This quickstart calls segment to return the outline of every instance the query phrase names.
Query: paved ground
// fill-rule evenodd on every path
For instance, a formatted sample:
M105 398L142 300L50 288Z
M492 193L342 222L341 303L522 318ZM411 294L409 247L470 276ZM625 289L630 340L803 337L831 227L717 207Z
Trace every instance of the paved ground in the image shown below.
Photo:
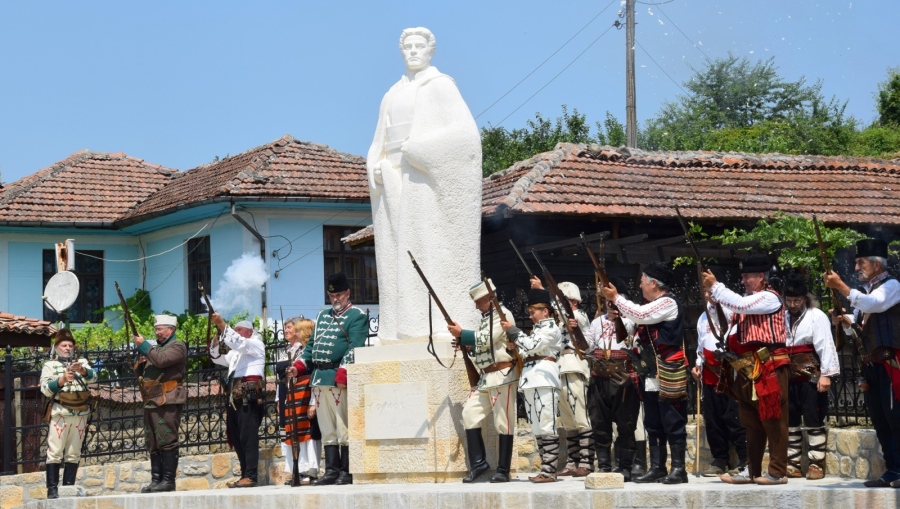
M863 488L861 481L829 477L820 481L792 480L788 485L765 487L752 485L734 486L725 484L715 478L690 478L688 485L635 484L627 483L623 489L599 491L585 489L583 480L569 479L557 483L534 485L523 475L508 484L475 483L419 484L381 484L291 488L287 486L269 486L250 489L177 492L153 495L126 495L64 499L30 502L25 507L29 509L201 509L235 509L254 508L277 509L403 509L407 508L462 509L531 509L630 508L681 508L685 509L774 507L796 509L897 509L900 505L900 490Z

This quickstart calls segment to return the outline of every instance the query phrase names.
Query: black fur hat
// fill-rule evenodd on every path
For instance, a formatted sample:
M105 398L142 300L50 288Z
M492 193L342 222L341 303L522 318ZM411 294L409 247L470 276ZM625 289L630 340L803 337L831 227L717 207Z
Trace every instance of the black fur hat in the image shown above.
M649 277L658 281L667 287L671 286L674 280L674 272L665 264L661 262L652 262L643 268L643 273Z
M539 289L531 288L528 293L528 305L531 306L537 304L546 304L548 307L551 306L551 299L549 291L543 289Z
M784 282L784 296L789 297L801 297L805 296L809 293L807 284L806 283L806 278L800 273L798 271L792 270L785 275Z
M341 272L330 275L328 278L327 291L330 293L337 293L345 291L349 289L349 283L347 278L345 274Z
M773 265L771 260L767 254L752 254L743 258L739 263L740 272L741 274L748 273L752 273L767 272L771 270Z
M877 239L864 239L857 242L856 247L856 258L865 257L877 257L888 258L888 253L887 244L885 241Z

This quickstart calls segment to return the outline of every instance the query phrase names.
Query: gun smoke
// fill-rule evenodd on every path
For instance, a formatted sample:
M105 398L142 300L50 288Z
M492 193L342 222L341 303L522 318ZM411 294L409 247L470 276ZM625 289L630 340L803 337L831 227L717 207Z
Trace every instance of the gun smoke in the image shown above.
M241 257L233 261L225 273L214 296L210 296L210 302L216 311L224 316L239 311L249 311L252 317L255 297L269 276L264 262L258 254L250 253L244 253Z

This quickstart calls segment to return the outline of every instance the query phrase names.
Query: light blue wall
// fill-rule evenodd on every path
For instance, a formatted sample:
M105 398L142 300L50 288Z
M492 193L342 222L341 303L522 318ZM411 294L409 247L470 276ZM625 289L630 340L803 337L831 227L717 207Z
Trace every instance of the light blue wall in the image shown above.
M240 258L244 252L251 252L259 255L259 245L253 237L237 222L230 223L213 228L210 240L211 256L212 295L214 296L219 289L223 281L223 276L234 260ZM253 308L246 311L253 317L261 314L261 292L253 292L247 296ZM225 319L231 319L230 314L224 314Z
M283 309L284 318L301 315L313 318L324 306L324 288L323 231L321 220L272 218L268 221L269 235L267 250L270 258L268 265L270 278L268 282L269 316L280 320L279 306ZM277 249L284 258L279 261L270 255ZM275 279L274 274L280 267L284 267Z
M146 260L146 282L144 288L150 292L152 310L157 313L167 311L177 314L182 313L186 307L186 269L185 262L186 246L180 246L191 234L181 236L172 236L147 243L146 252L147 256L167 252Z

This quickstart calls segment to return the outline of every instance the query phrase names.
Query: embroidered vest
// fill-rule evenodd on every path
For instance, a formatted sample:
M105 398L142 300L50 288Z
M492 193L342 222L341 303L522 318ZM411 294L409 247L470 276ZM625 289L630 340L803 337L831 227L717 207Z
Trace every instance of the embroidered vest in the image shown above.
M773 344L782 346L786 343L787 335L785 324L785 309L782 303L775 312L767 314L738 314L738 342L742 345L757 343ZM774 294L780 298L779 294L771 289L766 289Z
M896 349L900 349L900 302L881 313L873 313L868 315L863 324L863 347L866 352L870 353L879 347L888 347ZM888 277L872 286L869 292L870 293L887 281L893 279L893 277ZM860 316L864 316L861 312Z

